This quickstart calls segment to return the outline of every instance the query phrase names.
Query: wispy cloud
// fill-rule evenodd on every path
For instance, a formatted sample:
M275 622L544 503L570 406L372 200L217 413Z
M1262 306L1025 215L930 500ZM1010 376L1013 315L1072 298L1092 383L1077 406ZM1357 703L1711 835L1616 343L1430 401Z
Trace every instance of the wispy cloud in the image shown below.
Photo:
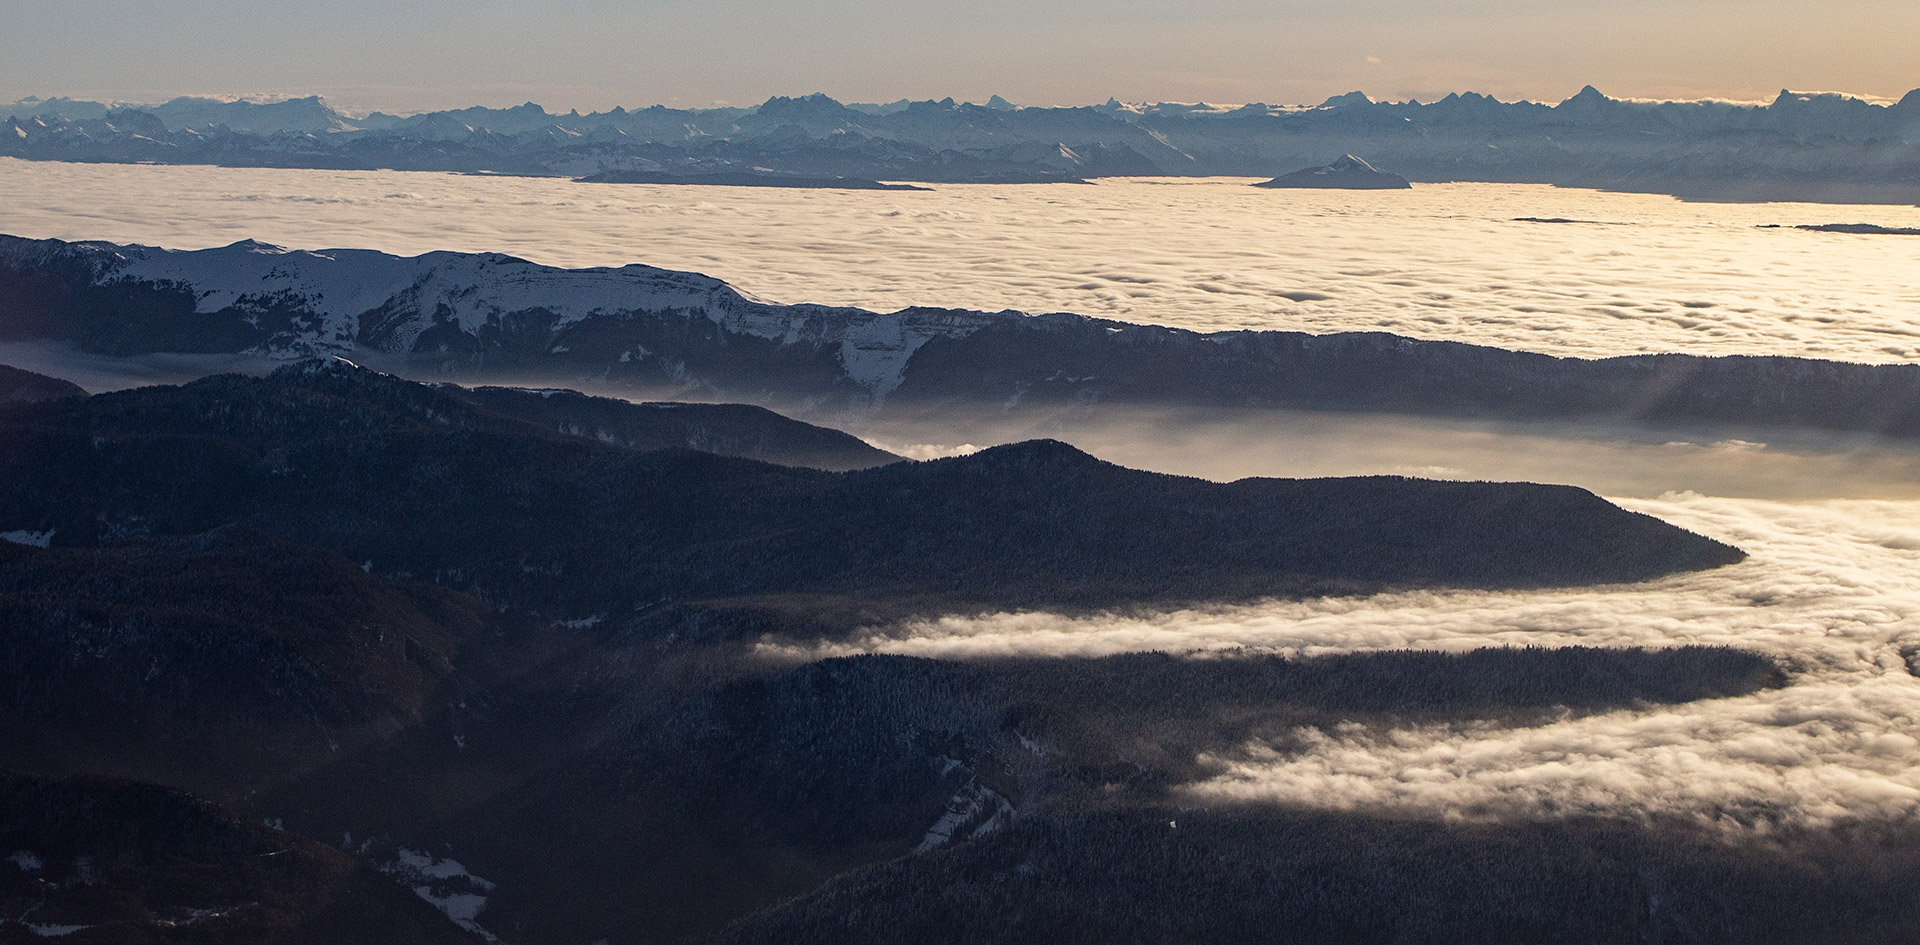
M1745 564L1633 586L1521 593L1418 592L1141 615L1075 617L1030 613L944 618L877 630L864 639L814 650L812 656L868 650L952 658L1004 655L1094 655L1146 649L1210 653L1244 649L1298 655L1393 649L1459 650L1491 646L1734 646L1772 655L1792 672L1790 686L1739 698L1616 712L1518 728L1489 722L1302 729L1205 759L1218 774L1183 790L1195 802L1246 801L1449 817L1558 816L1579 813L1679 813L1725 824L1920 816L1920 681L1908 672L1906 657L1920 650L1920 501L1846 501L1800 504L1681 495L1622 504L1736 544L1752 553Z

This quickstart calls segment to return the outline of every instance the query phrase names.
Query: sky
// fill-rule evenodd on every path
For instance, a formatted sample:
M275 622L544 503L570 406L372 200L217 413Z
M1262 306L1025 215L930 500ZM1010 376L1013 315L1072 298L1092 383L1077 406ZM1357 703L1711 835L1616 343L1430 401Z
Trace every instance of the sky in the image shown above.
M961 5L942 0L554 0L535 5L494 0L337 0L324 4L278 0L96 0L87 4L15 4L0 20L10 42L0 65L0 100L58 96L151 103L182 94L277 97L319 94L346 110L410 111L536 101L552 110L757 103L771 96L823 92L844 101L944 98L979 101L997 93L1020 105L1075 105L1107 100L1307 103L1359 88L1377 99L1431 98L1468 89L1510 100L1560 101L1590 82L1614 97L1769 99L1783 87L1894 100L1920 82L1909 38L1920 34L1920 5L1907 0L1842 0L1821 4L1772 0L1626 0L1619 2L1548 0L1201 0L1177 5L1143 0L983 0Z

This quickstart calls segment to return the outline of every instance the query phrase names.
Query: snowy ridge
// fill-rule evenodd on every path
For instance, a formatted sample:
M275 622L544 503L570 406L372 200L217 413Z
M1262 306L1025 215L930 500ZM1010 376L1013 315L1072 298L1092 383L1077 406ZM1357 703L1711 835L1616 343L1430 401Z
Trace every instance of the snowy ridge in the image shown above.
M444 913L456 924L490 942L498 941L498 936L483 927L478 920L497 884L472 874L457 860L439 857L427 852L398 848L392 860L377 864L380 870L409 886L415 894ZM369 846L363 842L362 853Z
M363 315L381 309L420 316L396 336L407 347L434 321L451 321L469 333L506 314L534 310L550 312L564 326L592 315L675 309L702 310L717 321L750 300L718 279L634 265L613 269L562 270L497 253L469 254L439 251L408 259L369 250L299 251L248 240L212 250L179 251L137 246L116 248L117 263L100 274L103 281L134 281L179 286L195 293L196 310L204 314L283 302L322 317L322 328L311 338L294 339L266 353L300 356L352 348Z
M349 353L360 348L402 353L420 351L427 332L451 327L471 339L527 315L551 337L589 318L633 319L637 316L706 319L727 333L834 350L847 380L878 400L899 385L908 358L932 337L963 337L997 317L976 313L909 309L889 314L829 306L767 304L713 277L640 265L563 270L498 253L435 252L404 258L366 249L294 250L250 240L216 248L186 251L98 242L68 243L0 237L0 264L33 269L54 260L84 260L95 286L143 286L191 294L196 313L252 326L292 324L243 353L290 359ZM569 349L554 341L556 354Z

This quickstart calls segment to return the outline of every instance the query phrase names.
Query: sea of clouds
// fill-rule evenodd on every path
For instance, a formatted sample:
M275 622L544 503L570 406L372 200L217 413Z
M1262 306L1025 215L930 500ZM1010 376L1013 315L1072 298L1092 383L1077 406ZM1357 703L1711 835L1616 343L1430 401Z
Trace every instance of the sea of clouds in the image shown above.
M0 233L197 248L253 238L298 248L369 248L410 255L434 250L499 251L564 266L644 264L705 272L768 300L854 305L886 312L910 305L1070 312L1198 329L1376 330L1560 354L1591 356L1655 351L1788 354L1874 362L1920 357L1920 237L1868 236L1758 228L1766 224L1875 223L1892 227L1920 227L1917 208L1698 204L1660 196L1493 184L1426 185L1398 192L1262 190L1236 179L1113 179L1086 185L941 185L926 193L602 184L458 174L34 163L0 158ZM1524 217L1591 222L1525 223Z

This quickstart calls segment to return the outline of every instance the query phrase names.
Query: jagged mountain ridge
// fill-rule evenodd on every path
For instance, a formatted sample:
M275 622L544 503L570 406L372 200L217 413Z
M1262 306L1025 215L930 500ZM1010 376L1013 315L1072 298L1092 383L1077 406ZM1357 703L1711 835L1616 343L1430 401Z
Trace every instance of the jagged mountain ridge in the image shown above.
M0 126L0 154L33 159L186 163L327 168L454 170L574 176L626 171L673 174L754 173L915 181L1055 181L1119 175L1238 175L1263 177L1359 152L1417 181L1482 180L1639 190L1715 199L1786 199L1920 203L1920 94L1886 107L1840 94L1782 92L1769 104L1613 100L1590 86L1557 105L1502 101L1476 93L1455 93L1431 103L1375 102L1358 93L1333 97L1319 107L1106 104L1092 107L1016 108L930 100L875 107L844 105L822 95L772 98L757 107L683 110L660 107L556 116L531 103L508 109L473 108L408 116L346 116L311 98L268 104L185 99L142 108L56 100L19 102Z
M600 389L756 403L808 416L871 408L910 410L970 406L998 411L1107 404L1301 408L1508 419L1743 425L1920 436L1920 365L1863 365L1785 357L1707 357L1661 354L1586 360L1374 333L1198 332L1070 315L913 308L884 314L849 308L761 303L710 277L638 266L564 270L497 254L433 253L411 259L355 250L295 251L249 242L199 252L0 237L0 340L58 340L88 352L121 355L160 351L251 352L274 359L326 354L391 356L407 373L507 385L572 377Z

